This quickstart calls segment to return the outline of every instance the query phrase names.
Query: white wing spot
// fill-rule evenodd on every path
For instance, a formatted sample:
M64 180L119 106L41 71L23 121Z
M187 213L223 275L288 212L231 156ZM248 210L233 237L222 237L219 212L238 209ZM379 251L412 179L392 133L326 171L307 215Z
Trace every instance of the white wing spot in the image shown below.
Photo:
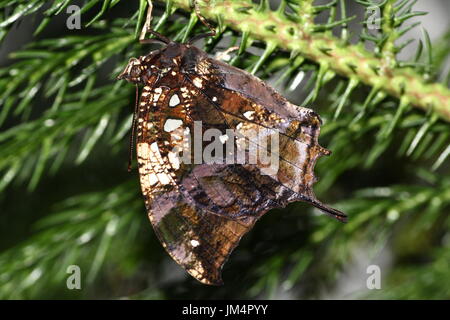
M183 124L183 121L179 119L167 119L164 125L164 131L169 132L173 131L178 128Z
M202 79L197 77L197 78L194 79L193 82L194 85L199 88L202 88Z
M177 94L173 94L169 102L169 106L171 107L175 107L176 106L180 103L180 99L178 95Z
M173 168L173 169L178 170L180 167L180 160L177 154L173 152L169 152L168 155L169 162L170 162Z
M244 117L250 120L254 119L253 118L253 114L254 116L255 111L248 111L244 113L243 112Z
M164 173L158 173L157 176L158 179L161 184L164 185L170 184L170 178L168 174Z
M149 176L149 180L150 186L152 186L158 183L159 181L156 175L157 174L151 173Z
M190 241L191 245L194 247L196 247L200 244L199 241L198 241L194 239Z

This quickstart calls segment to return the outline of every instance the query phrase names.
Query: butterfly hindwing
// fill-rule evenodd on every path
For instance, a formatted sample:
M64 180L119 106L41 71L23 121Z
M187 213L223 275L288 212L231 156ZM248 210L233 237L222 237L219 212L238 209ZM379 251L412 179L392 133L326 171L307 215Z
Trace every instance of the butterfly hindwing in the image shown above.
M317 161L321 156L331 154L328 150L320 146L318 142L321 121L318 115L310 109L293 105L273 89L259 79L244 71L207 57L203 53L195 56L197 65L204 66L187 75L190 82L196 85L199 95L198 99L209 101L224 123L244 134L248 131L267 132L276 131L279 141L279 147L275 149L261 147L258 140L250 139L249 143L257 149L275 157L279 162L279 167L271 176L278 184L280 199L285 187L296 194L290 197L289 202L296 201L304 201L314 205L326 213L340 220L345 221L345 214L321 203L315 196L312 187L316 179L314 175L314 167ZM265 166L257 165L260 169Z

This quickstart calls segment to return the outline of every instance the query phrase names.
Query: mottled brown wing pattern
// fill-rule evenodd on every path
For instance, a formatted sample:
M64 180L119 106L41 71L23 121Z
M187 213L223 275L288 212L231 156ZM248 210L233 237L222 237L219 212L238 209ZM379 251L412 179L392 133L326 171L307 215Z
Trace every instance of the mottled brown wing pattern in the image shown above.
M190 111L190 107L201 108L193 100L191 86L174 86L174 82L184 83L171 74L156 81L152 87L144 86L139 106L137 141L137 152L141 186L150 220L159 239L170 255L192 275L199 280L208 284L221 284L220 271L224 263L243 235L251 228L258 217L254 213L256 207L273 207L270 203L275 197L267 182L262 180L255 189L255 180L245 176L245 170L240 166L216 165L188 165L175 161L170 155L177 142L170 133L166 123L171 120L184 120L177 129L184 132L186 128L192 129L193 120L204 120L206 127L215 125L212 120ZM234 214L241 217L237 220L232 220ZM252 216L247 211L251 209Z
M137 153L141 186L150 220L159 239L172 258L198 280L207 284L221 284L221 268L241 238L263 214L272 208L283 207L294 201L304 201L312 204L341 221L347 219L344 214L323 204L315 198L312 188L315 178L313 171L317 158L330 152L317 144L321 120L312 110L293 105L260 80L246 72L209 58L206 53L189 44L180 44L161 38L167 46L138 59L132 58L119 78L144 85L138 107L137 128ZM265 151L279 159L279 167L275 172L266 173L267 165L259 160L255 163L224 162L216 163L196 163L181 161L177 150L185 148L185 135L195 133L197 121L201 121L201 135L209 129L217 129L225 141L233 140L235 150L243 150L246 158L252 150ZM263 132L266 138L277 136L279 140L279 148L273 149L246 135L253 130ZM202 151L207 147L207 141L201 141ZM229 137L226 129L233 129L235 133ZM222 141L225 153L229 152Z
M228 128L234 129L245 135L246 131L251 129L260 130L267 128L274 128L286 131L285 123L295 127L295 123L289 123L282 118L267 114L263 107L238 94L215 87L215 83L209 83L207 79L200 80L187 78L197 93L192 103L198 115L205 114L205 103L209 108L207 115ZM245 182L251 181L250 190L259 190L259 186L265 189L259 197L255 197L246 205L241 203L238 208L233 208L223 213L231 217L245 215L257 215L275 207L284 207L288 202L301 200L305 200L305 195L293 194L299 192L302 185L297 178L294 182L292 179L302 175L304 169L297 166L296 153L288 152L283 156L281 151L275 154L281 161L283 166L290 170L279 170L277 175L272 177L265 175L260 172L261 165L230 166L230 170L239 171L238 175L243 177ZM304 148L304 142L296 141L295 137L287 136L281 137L282 148L290 144L297 144ZM244 198L252 192L242 190L235 190L231 198ZM257 198L271 199L262 205L258 205ZM261 148L256 141L249 139L248 144ZM261 185L253 182L264 181ZM201 82L206 84L200 87ZM292 152L295 147L290 147ZM294 171L297 176L292 176ZM247 114L251 111L251 117ZM270 193L276 195L271 197ZM211 94L213 89L215 94ZM241 185L246 184L241 181Z
M186 203L185 199L178 193L174 191L160 195L157 208L150 206L150 217L156 233L162 244L175 261L181 265L195 278L205 284L218 285L222 284L221 270L229 255L239 242L242 236L252 228L256 218L249 217L238 222L224 217L212 214L206 214L201 210Z
M194 84L199 94L197 98L209 100L222 122L244 134L247 130L277 129L279 133L279 149L274 154L280 161L280 167L276 174L271 176L275 182L271 187L278 192L280 203L273 203L277 207L286 205L286 188L295 194L289 194L289 202L296 201L305 201L317 207L335 218L345 221L346 217L343 213L327 206L322 203L315 197L312 187L316 179L314 175L314 167L319 157L331 154L328 150L320 146L318 142L321 121L318 115L310 109L293 105L262 81L248 73L217 61L205 57L197 64L203 67L196 69L194 74L186 75L188 81ZM268 150L270 154L273 150ZM261 101L265 101L264 105Z
M245 190L242 184L228 184L237 194L230 198L230 191L223 196L223 188L219 193L217 183L212 183L207 177L197 178L193 165L187 165L176 159L172 151L178 143L174 137L180 137L186 130L193 133L193 121L202 121L202 132L210 128L227 128L221 118L219 113L209 106L209 102L199 99L196 89L189 82L185 83L182 79L177 79L178 73L163 76L152 88L144 87L140 104L145 110L138 119L138 160L143 159L146 165L140 163L140 172L145 175L145 179L141 177L141 184L148 187L146 191L149 197L153 197L159 193L169 191L174 188L183 194L188 202L214 214L220 214L232 217L235 214L254 212L258 203L257 199L264 199L260 189L255 191L259 194L252 197L253 192L247 192L250 186ZM191 176L181 178L185 172L191 172ZM260 188L269 189L262 184ZM215 164L206 165L215 168ZM150 169L158 172L149 172ZM175 122L175 126L169 126Z

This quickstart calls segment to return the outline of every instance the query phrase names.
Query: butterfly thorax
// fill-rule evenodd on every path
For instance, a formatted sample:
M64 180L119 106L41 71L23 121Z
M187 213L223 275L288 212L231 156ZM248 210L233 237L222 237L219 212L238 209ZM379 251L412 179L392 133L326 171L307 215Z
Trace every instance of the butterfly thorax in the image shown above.
M210 73L209 69L210 65L207 61L208 56L205 53L194 46L187 44L183 44L172 42L161 49L153 51L146 55L135 58L131 58L123 72L118 77L118 79L124 79L135 84L145 85L149 83L153 77L159 78L170 72L174 73L191 74L200 74L202 75Z

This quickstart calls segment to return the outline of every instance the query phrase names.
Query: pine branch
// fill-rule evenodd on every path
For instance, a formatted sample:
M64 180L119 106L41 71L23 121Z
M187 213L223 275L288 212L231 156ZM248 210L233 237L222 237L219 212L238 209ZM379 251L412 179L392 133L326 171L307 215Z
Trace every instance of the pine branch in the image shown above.
M74 196L55 206L52 214L38 222L35 227L39 232L27 241L2 253L0 257L0 288L0 299L58 298L72 296L86 295L90 286L97 280L100 271L105 260L110 264L113 260L119 265L124 262L120 259L129 254L141 226L140 222L135 213L140 211L142 204L138 196L137 185L130 183L126 183L114 187L109 190L98 191ZM70 292L65 285L67 277L66 268L70 265L78 265L84 272L83 291ZM15 272L6 272L13 269Z
M392 57L394 36L387 41L384 52L389 54L384 57L377 57L372 53L364 49L361 44L355 45L346 44L341 40L323 32L314 32L314 30L327 30L339 24L332 23L322 26L308 24L304 25L296 21L291 21L287 15L279 11L273 11L266 7L262 10L250 1L218 1L212 0L200 7L202 15L215 22L221 20L223 24L234 30L247 35L252 38L263 41L269 46L299 53L306 58L321 65L326 65L326 70L331 70L345 77L379 89L416 107L426 111L436 112L440 118L446 121L450 121L450 90L441 84L437 83L427 83L422 76L410 68L401 68L393 64ZM170 0L171 5L191 12L190 0ZM306 12L302 19L311 22L310 13ZM398 17L398 23L411 16ZM386 9L387 15L384 19L390 18L390 11ZM391 31L392 26L385 27L385 31ZM299 9L298 13L302 17L303 13Z
M432 106L438 92L446 102L449 90L430 83L436 76L447 86L450 73L444 67L449 51L448 34L432 48L426 31L412 61L397 61L396 54L412 40L398 44L396 40L417 25L402 26L409 18L424 13L411 11L416 0L381 1L380 31L364 30L357 44L351 44L354 18L346 12L346 1L332 0L317 7L312 0L287 0L275 9L269 9L269 1L210 1L210 7L201 2L201 12L218 26L220 33L205 43L205 50L213 54L224 47L241 46L230 62L286 87L286 96L294 92L301 105L314 104L324 121L321 131L321 143L333 151L333 156L321 159L316 167L320 179L313 189L331 202L345 198L337 204L351 216L350 222L344 227L324 217L308 214L314 211L300 203L293 204L278 214L267 214L243 240L227 267L225 288L209 291L191 282L180 269L165 268L169 258L157 242L146 219L136 176L131 174L128 184L116 181L99 186L98 175L116 175L98 155L107 152L109 165L127 161L114 155L127 149L126 136L129 132L134 94L132 86L114 80L129 58L148 53L148 47L140 46L136 40L144 22L147 0L139 0L139 8L127 18L118 18L107 11L118 4L129 6L128 1L83 1L83 34L62 32L58 38L34 40L10 56L16 60L0 70L0 122L9 129L0 132L0 184L2 207L11 221L27 227L38 219L34 235L9 241L0 254L0 296L22 298L60 297L60 292L67 296L65 266L78 263L86 273L86 289L75 297L94 298L99 291L111 298L121 294L133 298L185 298L181 291L197 298L235 298L276 297L280 291L296 297L324 297L319 287L328 291L351 263L353 251L364 245L376 254L394 237L395 258L407 255L424 257L429 263L394 264L392 274L379 292L382 297L447 298L448 291L442 280L449 279L447 245L450 201L448 171L450 131L442 113L448 110L444 102L438 110ZM151 27L179 42L205 30L185 1L165 1L166 11L156 5ZM35 0L26 3L21 0L0 2L0 39L20 20L41 18L36 12L45 4L44 18L34 34L39 34L72 2ZM64 200L68 193L62 195L56 208L46 203L56 201L49 185L55 179L62 179L70 194L83 194ZM92 182L78 184L69 177L71 171L92 173ZM20 206L25 194L27 202L38 199L39 207ZM396 281L403 273L418 281L406 281L400 287ZM428 107L410 108L413 101L431 102ZM28 221L17 214L22 211L35 213ZM152 259L140 274L138 268L144 259ZM364 41L374 44L374 53L364 49ZM138 240L136 230L141 227L145 240ZM133 290L123 290L123 282L133 284ZM373 6L372 1L356 0L363 6ZM144 277L143 286L135 284L139 274ZM28 194L23 189L23 181L28 182ZM414 79L401 87L401 80ZM244 282L241 270L244 265L246 270ZM175 11L181 7L191 14ZM281 232L273 233L274 224ZM105 280L100 287L95 280Z

